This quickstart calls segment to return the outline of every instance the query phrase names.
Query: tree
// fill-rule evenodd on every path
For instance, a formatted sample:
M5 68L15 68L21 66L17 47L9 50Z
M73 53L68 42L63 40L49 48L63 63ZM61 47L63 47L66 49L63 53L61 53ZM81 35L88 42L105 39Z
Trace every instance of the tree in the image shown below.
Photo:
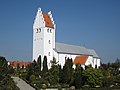
M30 78L31 83L32 82L35 81L35 75L31 75Z
M22 67L23 70L25 68L23 64Z
M11 77L8 75L11 74L11 70L10 72L11 68L12 67L8 66L7 61L5 58L6 57L0 57L0 90L19 90L19 89L15 84L15 83Z
M16 67L17 68L17 72L20 73L20 65L18 63Z
M30 76L32 75L39 76L39 71L38 73L39 69L37 62L35 60L30 64L29 69L26 76L26 80L30 81Z
M101 87L102 81L102 77L103 77L102 73L100 69L95 69L91 67L88 67L85 71L84 69L82 76L83 74L84 84L90 85L91 87L95 87L96 85L100 85Z
M62 83L63 81L63 68L62 70L61 65L59 65L59 83Z
M120 59L117 58L115 62L116 65L115 65L117 69L120 68Z
M114 85L115 83L119 83L119 76L120 70L119 72L120 64L120 60L119 59L115 59L117 60L113 63L108 63L107 66L109 68L105 69L102 69L103 78L102 79L102 83L103 87L109 87L110 85ZM104 68L103 65L102 67Z
M58 62L57 62L55 57L54 56L52 61L50 61L51 64L51 68L52 67L58 64Z
M20 90L16 85L12 78L8 75L4 76L4 77L0 82L0 90Z
M48 81L49 81L51 85L55 85L59 83L59 65L57 63L55 58L53 56L53 60L51 62L51 67L49 71Z
M15 70L13 68L10 64L8 67L8 73L13 74Z
M83 70L80 64L77 64L76 66L74 78L75 78L74 83L76 88L79 89L81 88L83 84L82 75Z
M64 66L63 67L62 73L62 77L60 81L63 83L68 84L70 84L73 79L73 67L72 69L73 64L72 59L69 59L69 57L66 61Z
M41 71L41 55L40 55L37 60L38 65L40 73Z
M112 85L113 81L112 79L113 79L111 76L111 74L108 68L107 70L103 65L102 67L98 68L101 69L101 72L103 76L102 79L102 86L105 87L110 87L108 86ZM109 68L110 68L110 67L109 66Z
M34 74L34 68L33 63L31 63L28 68L28 71L26 76L26 80L30 81L30 76Z
M5 57L0 57L0 80L2 80L4 76L6 76L7 75L9 71L8 70L8 65L6 60Z
M43 64L43 69L42 71L45 75L46 72L48 72L47 59L46 55L45 57L44 55Z
M111 73L114 75L112 76L117 76L119 74L120 64L120 60L117 58L115 62L110 65L111 69L112 67Z

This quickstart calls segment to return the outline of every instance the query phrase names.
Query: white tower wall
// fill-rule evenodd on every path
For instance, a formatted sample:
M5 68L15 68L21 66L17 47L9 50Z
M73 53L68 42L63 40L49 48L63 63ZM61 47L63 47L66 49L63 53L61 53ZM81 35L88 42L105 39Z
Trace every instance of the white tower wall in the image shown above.
M43 60L44 56L47 56L48 68L50 68L50 60L54 59L53 58L53 48L55 48L55 25L53 20L51 12L48 12L47 17L44 17L42 12L40 8L39 8L34 22L33 27L33 60L36 60L36 62L40 54L41 55L41 59L43 64ZM49 19L52 23L54 27L54 28L52 28L48 26L45 25L49 22L46 21L47 20L49 21ZM45 18L46 18L48 19L45 20Z
M53 41L54 43L53 38L53 33L54 29L50 28L46 28L48 27L44 28L44 37L43 35L44 39L43 47L44 45L43 50L43 55L46 56L47 56L48 67L50 67L50 61L53 60L53 48L54 44ZM42 44L42 43L41 42L41 44Z
M43 38L44 40L43 36L44 32L42 31L45 30L41 28L41 32L37 32L37 29L33 29L33 60L36 60L36 62L40 54L43 59L43 56L42 56L44 48L43 49L44 45L45 44L40 44L45 42L44 41Z
M44 44L40 44L43 43L44 43L43 37L44 35L44 30L45 24L43 16L41 9L40 7L37 12L37 14L34 21L33 28L33 60L36 60L36 62L40 54L43 59L43 55L42 57L43 53L43 50Z

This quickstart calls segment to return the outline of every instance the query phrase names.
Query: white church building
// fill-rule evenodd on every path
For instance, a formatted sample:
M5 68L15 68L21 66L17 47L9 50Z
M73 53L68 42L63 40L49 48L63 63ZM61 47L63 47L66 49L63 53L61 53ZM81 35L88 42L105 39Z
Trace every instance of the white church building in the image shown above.
M51 65L50 62L52 59L53 61L53 57L57 60L62 67L64 66L65 62L66 59L69 58L71 59L72 57L73 63L74 65L79 63L80 64L81 64L84 69L86 65L87 66L90 65L95 68L96 67L98 68L100 65L100 58L95 51L96 50L85 48L87 47L72 45L63 43L59 43L55 41L55 37L56 25L53 19L51 11L46 14L43 13L41 9L40 7L37 12L37 14L34 21L33 28L33 60L36 60L36 62L38 58L41 54L41 59L43 63L43 59L45 55L47 58L48 67L49 69Z

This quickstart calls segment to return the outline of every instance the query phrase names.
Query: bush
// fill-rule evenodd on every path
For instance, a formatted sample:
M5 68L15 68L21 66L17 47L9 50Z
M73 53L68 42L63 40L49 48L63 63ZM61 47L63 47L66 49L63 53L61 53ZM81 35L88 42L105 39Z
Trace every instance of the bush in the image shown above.
M47 87L46 83L45 85L44 83L42 86L42 89L46 89Z
M104 77L102 81L103 87L109 87L110 85L114 85L114 81L113 83L114 79L113 77L109 77L109 78Z
M35 77L36 79L35 75L31 75L30 78L31 83L32 82L36 80Z
M7 75L7 77L6 75L0 83L0 90L20 90L16 85L16 84L11 77Z
M62 89L61 85L58 85L58 90L62 90Z

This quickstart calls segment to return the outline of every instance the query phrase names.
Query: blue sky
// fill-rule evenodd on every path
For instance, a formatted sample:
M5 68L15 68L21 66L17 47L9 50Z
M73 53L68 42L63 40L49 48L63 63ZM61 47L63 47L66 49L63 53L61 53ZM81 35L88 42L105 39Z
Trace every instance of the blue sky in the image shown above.
M85 46L85 47L95 49L98 54L101 58L103 63L111 62L115 62L116 58L120 58L120 5L120 0L0 0L0 56L4 56L10 61L16 60L19 61L31 61L32 59L32 27L35 16L38 8L41 7L43 12L46 13L51 10L56 24L57 24L56 37L56 41L71 44Z

